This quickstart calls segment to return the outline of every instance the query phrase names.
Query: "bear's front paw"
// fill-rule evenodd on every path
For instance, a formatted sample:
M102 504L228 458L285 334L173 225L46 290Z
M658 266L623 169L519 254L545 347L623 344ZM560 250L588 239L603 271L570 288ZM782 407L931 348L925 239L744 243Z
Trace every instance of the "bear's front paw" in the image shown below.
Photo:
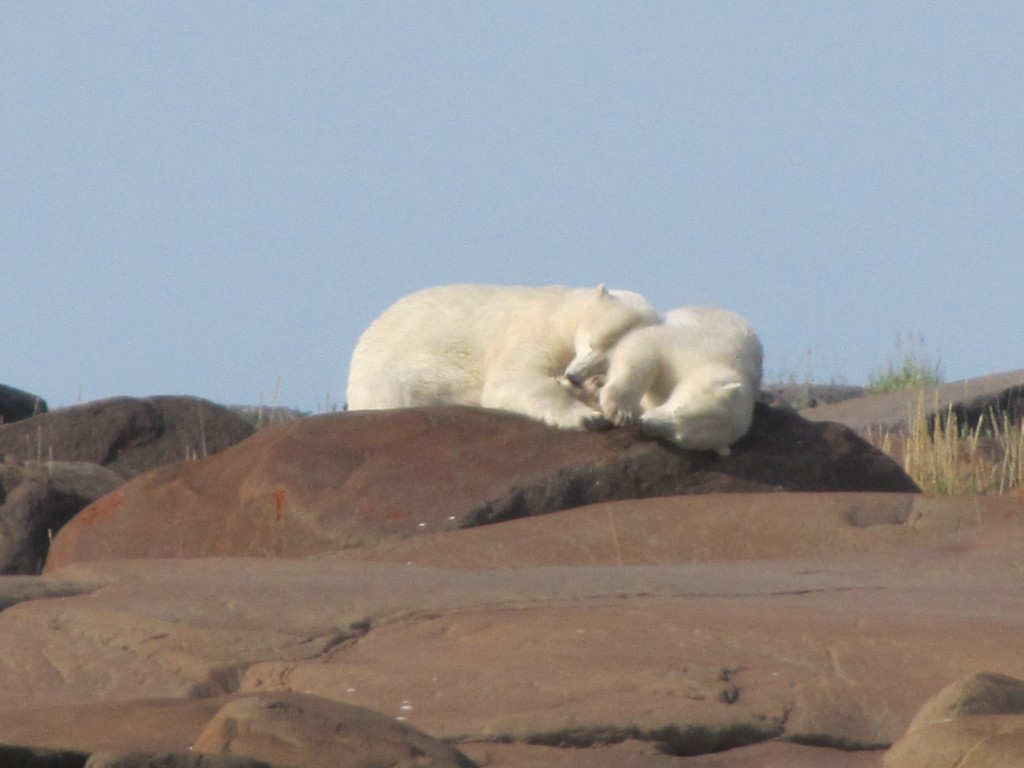
M634 424L638 422L642 413L642 409L639 403L635 403L619 400L611 396L607 396L603 390L600 397L602 413L605 419L618 426Z

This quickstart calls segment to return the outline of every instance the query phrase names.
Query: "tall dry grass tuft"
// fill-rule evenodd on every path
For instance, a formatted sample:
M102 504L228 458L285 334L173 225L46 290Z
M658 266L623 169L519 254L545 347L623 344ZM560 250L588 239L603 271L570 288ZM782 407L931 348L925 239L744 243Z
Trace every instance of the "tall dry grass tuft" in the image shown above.
M951 406L943 415L935 408L935 417L930 417L921 395L911 416L908 431L901 433L869 434L869 440L902 465L904 469L925 492L939 494L1003 494L1024 485L1024 421L1014 424L1007 413L991 411L983 415L973 427L963 423Z

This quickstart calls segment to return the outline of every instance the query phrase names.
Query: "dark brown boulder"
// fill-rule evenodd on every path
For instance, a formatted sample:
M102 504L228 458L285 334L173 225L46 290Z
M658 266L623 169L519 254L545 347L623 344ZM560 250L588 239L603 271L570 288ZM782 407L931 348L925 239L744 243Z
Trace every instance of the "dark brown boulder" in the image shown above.
M47 402L36 395L8 386L0 384L0 425L20 421L48 411Z
M89 504L112 491L124 482L120 476L96 464L56 461L51 463L25 465L8 462L0 465L0 574L35 574L41 571L46 558L52 536L70 519Z
M328 414L267 428L240 444L204 460L173 464L137 478L84 510L56 536L47 567L51 569L76 561L128 557L189 557L253 555L296 556L368 544L389 537L408 537L534 515L611 500L699 493L750 491L918 491L916 486L893 461L841 425L811 423L786 410L758 406L753 428L728 457L681 450L659 442L639 439L631 429L586 433L555 430L517 415L481 409L448 407Z
M126 397L95 401L38 415L13 424L0 426L0 455L25 461L65 460L96 463L106 467L127 479L161 465L215 453L248 437L255 429L244 418L228 409L201 399L189 397L166 396L140 399Z

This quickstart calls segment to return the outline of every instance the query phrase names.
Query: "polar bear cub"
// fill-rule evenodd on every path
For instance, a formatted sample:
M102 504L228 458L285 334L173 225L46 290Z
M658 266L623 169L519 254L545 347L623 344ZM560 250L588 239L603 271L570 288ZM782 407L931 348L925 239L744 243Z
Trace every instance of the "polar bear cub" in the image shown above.
M452 404L502 409L523 414L555 427L573 429L609 427L599 410L579 400L560 380L568 372L586 378L606 371L609 351L624 334L637 327L658 322L658 315L638 293L597 288L537 287L463 284L428 288L406 296L384 311L363 333L352 355L347 393L348 407L353 410Z
M617 424L637 423L643 434L667 439L683 448L715 451L728 456L729 447L749 430L762 377L763 351L760 341L745 319L730 311L711 307L691 306L667 311L661 324L637 329L626 335L615 348L610 358L607 379L599 393L600 408L607 419Z

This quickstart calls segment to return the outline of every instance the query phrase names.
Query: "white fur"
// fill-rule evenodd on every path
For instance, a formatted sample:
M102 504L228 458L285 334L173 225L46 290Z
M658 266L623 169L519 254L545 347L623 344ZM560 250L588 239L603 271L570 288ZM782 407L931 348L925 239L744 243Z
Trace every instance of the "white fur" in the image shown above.
M637 423L644 434L669 440L683 448L717 451L727 456L729 447L750 429L756 396L761 384L763 359L762 345L745 318L727 310L708 307L684 307L666 312L662 324L637 329L627 334L614 349L610 358L606 382L599 394L601 409L606 418L617 424Z
M657 315L638 294L623 291L617 296L603 287L585 289L483 285L449 285L424 289L398 300L370 325L357 343L351 362L347 396L349 409L382 409L429 405L456 404L503 409L523 414L556 427L578 429L606 424L600 412L580 401L559 380L565 374L585 378L606 370L608 352L624 333L638 326L657 322Z

